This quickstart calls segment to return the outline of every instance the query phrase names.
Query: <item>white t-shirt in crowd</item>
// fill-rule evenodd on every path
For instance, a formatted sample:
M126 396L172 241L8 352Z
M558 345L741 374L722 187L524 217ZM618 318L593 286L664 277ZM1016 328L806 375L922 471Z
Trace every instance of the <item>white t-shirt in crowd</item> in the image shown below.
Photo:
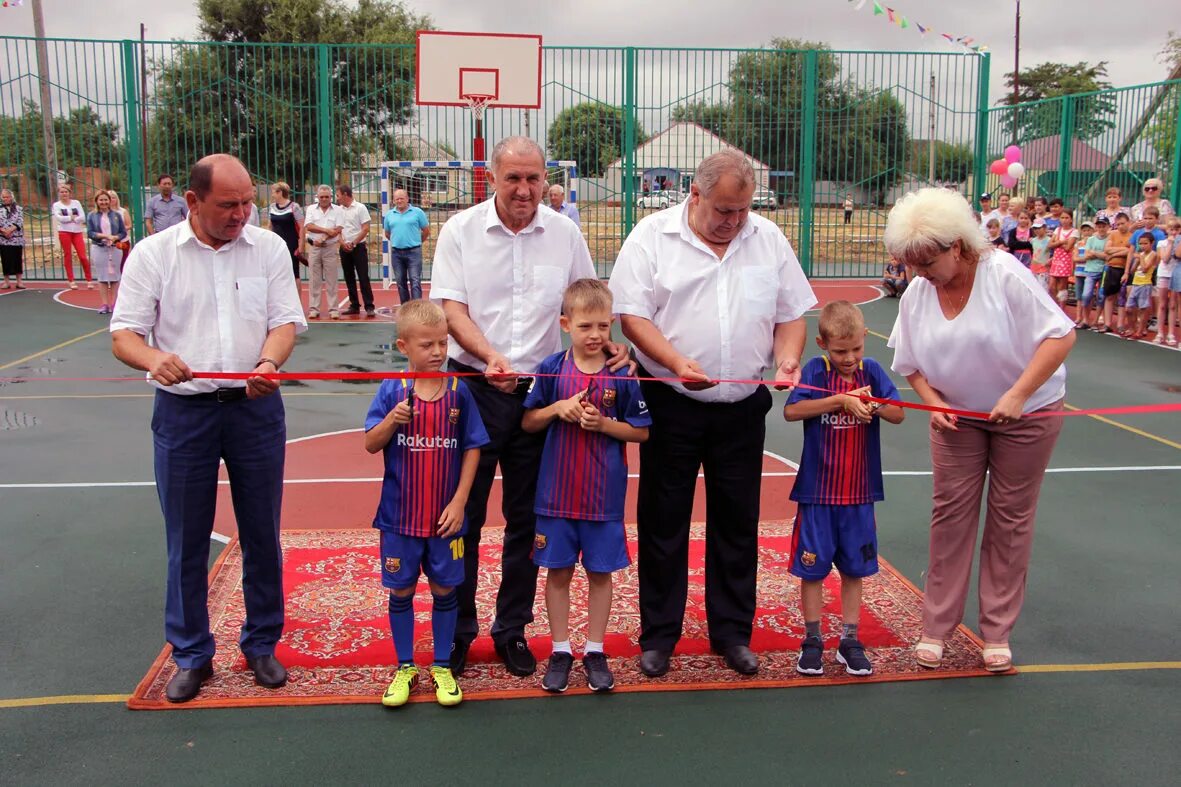
M999 222L1002 222L1003 216L999 209L994 208L994 209L988 212L982 212L980 218L980 224L982 231L986 237L988 236L987 225L990 220L995 219Z
M1171 280L1173 273L1178 261L1173 255L1173 248L1176 238L1167 238L1158 242L1156 249L1158 260L1158 265L1156 271L1157 282L1158 286L1162 286L1162 280L1166 284Z
M371 223L371 215L368 208L355 199L348 207L341 205L336 206L342 217L342 233L340 237L340 242L354 242L364 225ZM363 238L362 242L368 240Z
M895 351L892 369L903 377L919 371L952 408L989 412L1025 370L1043 339L1064 337L1073 331L1073 324L1029 270L1007 251L991 250L980 259L971 293L961 313L950 321L944 316L936 288L926 279L915 277L900 302L899 313L888 343ZM1025 402L1024 412L1029 413L1049 405L1065 397L1066 369L1064 364Z
M71 200L68 204L58 201L54 202L51 210L59 232L65 232L78 233L86 231L85 222L87 214L78 200Z

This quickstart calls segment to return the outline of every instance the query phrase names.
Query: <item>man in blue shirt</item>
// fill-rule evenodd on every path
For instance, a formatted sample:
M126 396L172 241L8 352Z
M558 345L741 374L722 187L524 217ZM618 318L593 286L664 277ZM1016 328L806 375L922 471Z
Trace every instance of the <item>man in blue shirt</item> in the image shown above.
M393 193L395 209L387 212L383 218L383 230L386 238L390 240L391 256L391 265L398 288L401 303L422 297L421 283L422 271L422 244L430 235L429 221L426 215L420 208L410 205L408 193L401 188Z
M565 201L565 191L564 187L558 184L553 184L548 191L548 195L550 206L554 211L566 216L572 220L577 226L581 227L580 216L579 212L576 206Z
M173 195L174 179L169 174L159 174L157 182L159 194L151 196L146 206L144 218L147 235L155 234L184 221L188 215L187 205L183 199Z

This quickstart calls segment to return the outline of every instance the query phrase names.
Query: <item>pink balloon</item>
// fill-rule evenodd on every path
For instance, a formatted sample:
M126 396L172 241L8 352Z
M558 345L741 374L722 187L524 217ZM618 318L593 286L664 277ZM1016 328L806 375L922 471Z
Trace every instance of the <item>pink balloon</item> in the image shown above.
M1005 159L999 159L992 162L990 166L990 172L995 175L1004 175L1007 173L1008 163Z
M1013 163L1020 162L1022 155L1021 150L1017 145L1012 145L1005 148L1004 155L1005 159L1009 164Z
M1006 174L1000 178L1002 185L1007 188L1013 188L1017 183L1017 179L1010 176Z

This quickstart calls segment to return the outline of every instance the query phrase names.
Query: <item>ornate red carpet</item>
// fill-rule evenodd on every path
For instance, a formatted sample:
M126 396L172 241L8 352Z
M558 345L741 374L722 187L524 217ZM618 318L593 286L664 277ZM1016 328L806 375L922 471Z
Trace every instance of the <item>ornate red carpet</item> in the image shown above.
M391 677L394 657L387 624L387 592L380 586L376 530L283 532L287 625L276 654L289 670L289 683L276 692L256 687L236 644L244 614L241 586L241 554L236 540L224 552L211 574L210 619L218 646L214 678L203 687L197 699L180 707L166 702L163 689L176 670L166 646L128 702L129 708L140 709L353 703L377 703ZM779 687L988 675L980 666L980 643L962 627L947 644L943 669L930 671L917 667L909 647L919 636L922 603L919 592L882 560L882 573L866 580L861 635L876 669L872 678L853 678L835 660L836 633L840 625L839 586L835 572L826 583L823 627L827 635L825 676L804 678L793 670L804 625L798 607L798 582L787 573L791 524L764 523L761 529L757 611L752 646L762 659L759 675L745 678L729 670L709 649L704 614L704 526L694 525L685 631L667 676L654 680L643 677L637 666L639 618L635 566L617 575L614 610L606 643L618 692ZM508 674L496 658L486 635L471 648L468 670L460 682L467 700L548 696L538 687L550 647L540 580L535 622L527 633L542 664L536 677L521 680ZM488 631L498 579L502 530L490 528L484 532L478 602L482 633ZM431 662L430 594L423 583L416 598L416 660L423 665ZM579 571L572 587L574 644L577 652L585 638L585 576ZM587 692L581 667L576 664L569 693ZM434 701L426 680L412 700ZM629 535L634 558L634 527Z

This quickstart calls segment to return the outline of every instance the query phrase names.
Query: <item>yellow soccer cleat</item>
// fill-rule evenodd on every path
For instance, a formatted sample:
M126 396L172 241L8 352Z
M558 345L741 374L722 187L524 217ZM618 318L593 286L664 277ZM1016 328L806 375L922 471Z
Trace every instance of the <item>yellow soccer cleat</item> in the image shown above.
M436 689L436 696L439 703L444 706L454 706L459 704L463 698L462 692L449 668L440 666L431 666L431 677Z
M405 704L408 700L411 692L418 682L418 668L413 665L402 665L398 670L395 676L382 697L382 704L388 707L398 707Z

